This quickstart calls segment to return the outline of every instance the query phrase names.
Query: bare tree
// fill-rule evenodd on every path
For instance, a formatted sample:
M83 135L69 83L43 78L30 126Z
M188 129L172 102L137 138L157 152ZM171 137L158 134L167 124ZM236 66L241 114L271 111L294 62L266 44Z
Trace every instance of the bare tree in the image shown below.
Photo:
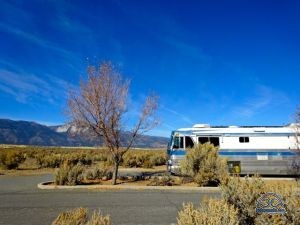
M80 91L70 90L68 98L68 113L71 119L71 122L78 127L89 128L95 136L103 139L111 154L114 162L114 167L112 184L114 184L115 186L118 173L118 169L123 156L132 146L136 137L141 134L151 129L157 125L158 121L155 117L155 113L158 106L157 102L158 97L154 95L149 95L146 99L136 123L131 130L129 140L126 146L121 146L121 135L124 116L127 110L127 97L130 84L129 80L124 80L120 72L109 62L102 62L99 67L91 66L88 67L87 76L88 74L87 80L80 79Z

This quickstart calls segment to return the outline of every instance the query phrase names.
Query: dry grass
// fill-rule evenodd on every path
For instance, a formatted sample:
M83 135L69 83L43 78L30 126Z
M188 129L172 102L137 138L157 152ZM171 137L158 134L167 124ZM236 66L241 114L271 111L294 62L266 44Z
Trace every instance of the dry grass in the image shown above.
M87 209L83 208L78 208L76 209L60 213L57 218L53 221L52 225L82 225L86 224L88 218L87 217Z
M87 216L88 210L85 208L81 208L81 207L72 210L60 213L58 217L52 222L52 225L112 225L112 223L109 215L104 216L99 212L94 211L90 219L89 220L88 215Z

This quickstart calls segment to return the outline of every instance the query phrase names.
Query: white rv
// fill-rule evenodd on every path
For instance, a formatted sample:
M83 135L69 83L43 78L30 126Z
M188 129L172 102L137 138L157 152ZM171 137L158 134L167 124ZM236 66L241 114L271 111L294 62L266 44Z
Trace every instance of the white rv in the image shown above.
M197 124L190 128L182 128L171 132L171 140L168 145L168 170L174 174L180 166L180 160L184 158L187 148L191 148L196 144L202 144L207 142L211 143L219 148L219 155L227 158L229 171L233 173L248 174L253 174L257 173L261 174L284 175L294 174L300 166L300 146L298 140L300 134L296 131L300 124L292 124L285 126L210 126L207 124Z

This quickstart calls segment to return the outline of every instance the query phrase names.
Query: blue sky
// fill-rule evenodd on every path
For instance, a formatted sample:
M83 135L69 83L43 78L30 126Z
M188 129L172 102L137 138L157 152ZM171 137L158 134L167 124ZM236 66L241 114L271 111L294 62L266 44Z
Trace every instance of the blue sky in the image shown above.
M28 1L5 1L0 1L0 117L21 120L29 120L51 125L67 122L63 113L66 102L66 89L78 86L80 77L84 77L87 65L103 60L110 60L118 66L126 78L131 79L130 99L128 121L132 121L145 96L154 90L160 97L160 107L158 113L162 123L149 134L168 136L171 130L182 127L188 127L196 123L208 123L214 125L280 125L292 122L296 109L300 104L300 94L299 90L300 78L300 1L231 0L217 1L162 1L152 0L132 1L122 0L100 1Z

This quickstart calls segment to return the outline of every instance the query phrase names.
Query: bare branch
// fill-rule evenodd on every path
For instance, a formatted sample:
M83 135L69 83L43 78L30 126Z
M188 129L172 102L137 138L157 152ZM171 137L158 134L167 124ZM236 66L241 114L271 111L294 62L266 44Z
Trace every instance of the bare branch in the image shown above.
M140 114L139 119L136 125L133 129L132 131L132 135L128 145L125 151L125 152L130 149L133 144L134 140L138 134L139 135L140 135L152 129L159 124L159 120L155 117L155 113L158 107L158 96L154 94L148 96L142 109Z
M93 66L89 66L87 70L88 79L86 80L80 79L80 90L78 91L71 90L69 93L68 102L68 113L72 121L71 122L78 127L87 128L92 131L92 133L100 138L103 138L105 145L109 148L115 163L114 181L113 182L115 185L119 162L120 163L123 155L132 145L136 136L150 130L159 123L158 122L154 115L158 106L157 102L158 98L156 95L151 95L147 97L143 108L142 109L136 125L133 129L129 139L129 144L123 148L121 148L121 138L122 118L126 111L127 96L130 84L129 80L124 80L121 75L110 62L104 62L97 68Z

